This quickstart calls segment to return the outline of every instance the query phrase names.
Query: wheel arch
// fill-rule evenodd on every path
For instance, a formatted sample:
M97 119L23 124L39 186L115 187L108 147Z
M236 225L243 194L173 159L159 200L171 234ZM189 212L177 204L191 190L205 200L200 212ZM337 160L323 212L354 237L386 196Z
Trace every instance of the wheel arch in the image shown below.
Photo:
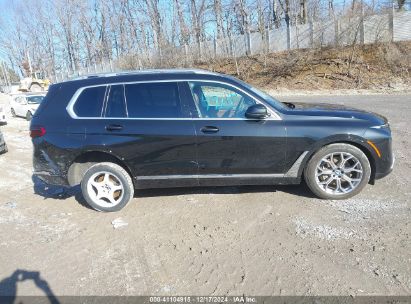
M67 179L70 186L74 186L80 184L81 180L88 169L93 165L97 163L106 162L111 162L116 164L120 166L127 171L134 183L134 177L131 170L125 163L125 162L118 157L108 152L104 151L85 151L77 156L73 161L69 167L67 174Z
M334 144L348 144L356 147L362 151L366 156L370 164L371 170L370 180L369 183L374 185L375 180L376 166L376 162L373 153L368 145L367 146L366 140L358 136L353 137L352 135L342 138L338 138L329 139L325 141L322 141L318 143L311 149L302 162L298 174L300 178L303 174L304 170L312 157L322 148L329 145Z

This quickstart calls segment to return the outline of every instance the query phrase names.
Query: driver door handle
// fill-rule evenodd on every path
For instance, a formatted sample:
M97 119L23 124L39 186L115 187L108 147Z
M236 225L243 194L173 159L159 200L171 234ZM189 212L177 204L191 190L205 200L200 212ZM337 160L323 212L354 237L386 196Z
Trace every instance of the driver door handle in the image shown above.
M206 133L217 133L219 130L220 129L214 126L204 126L206 127L202 127L201 130L200 128L201 132Z
M120 131L124 128L123 127L122 125L114 124L110 124L105 127L107 131Z

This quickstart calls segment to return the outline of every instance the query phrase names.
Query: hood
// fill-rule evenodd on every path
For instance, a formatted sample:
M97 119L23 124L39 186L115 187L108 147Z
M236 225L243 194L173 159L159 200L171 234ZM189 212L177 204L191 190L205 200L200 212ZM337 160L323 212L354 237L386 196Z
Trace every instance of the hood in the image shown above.
M296 107L292 109L290 107L290 114L300 115L317 116L335 117L344 118L353 118L358 119L367 120L377 125L382 125L387 123L389 121L384 116L371 112L366 111L344 106L340 104L326 103L291 103Z

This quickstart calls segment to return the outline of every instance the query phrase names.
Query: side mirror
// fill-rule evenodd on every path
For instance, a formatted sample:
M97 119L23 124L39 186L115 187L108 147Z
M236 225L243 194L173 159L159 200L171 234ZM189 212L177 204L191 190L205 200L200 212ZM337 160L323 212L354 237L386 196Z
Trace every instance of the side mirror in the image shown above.
M264 119L270 116L270 115L267 110L267 109L264 105L260 104L256 104L251 106L247 109L247 110L245 114L246 117L252 119Z

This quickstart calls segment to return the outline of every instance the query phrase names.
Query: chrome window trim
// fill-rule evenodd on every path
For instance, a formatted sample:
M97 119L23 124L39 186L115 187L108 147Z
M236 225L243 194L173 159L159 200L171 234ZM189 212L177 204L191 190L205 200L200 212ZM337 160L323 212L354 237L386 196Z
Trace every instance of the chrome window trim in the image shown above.
M107 83L101 84L82 87L77 90L72 97L67 105L66 110L71 118L76 119L94 119L117 120L121 119L132 120L254 120L256 119L240 118L183 118L138 118L120 117L116 118L112 117L79 117L74 111L74 105L82 92L86 89L97 87L105 86L120 85L135 84L146 83L160 83L173 82L177 83L182 82L188 82L193 81L214 83L219 84L223 84L234 88L245 94L251 98L257 103L266 106L271 115L263 120L282 120L281 116L268 105L264 103L239 87L235 85L226 82L213 80L193 79L168 79L166 80L149 80L112 83Z

